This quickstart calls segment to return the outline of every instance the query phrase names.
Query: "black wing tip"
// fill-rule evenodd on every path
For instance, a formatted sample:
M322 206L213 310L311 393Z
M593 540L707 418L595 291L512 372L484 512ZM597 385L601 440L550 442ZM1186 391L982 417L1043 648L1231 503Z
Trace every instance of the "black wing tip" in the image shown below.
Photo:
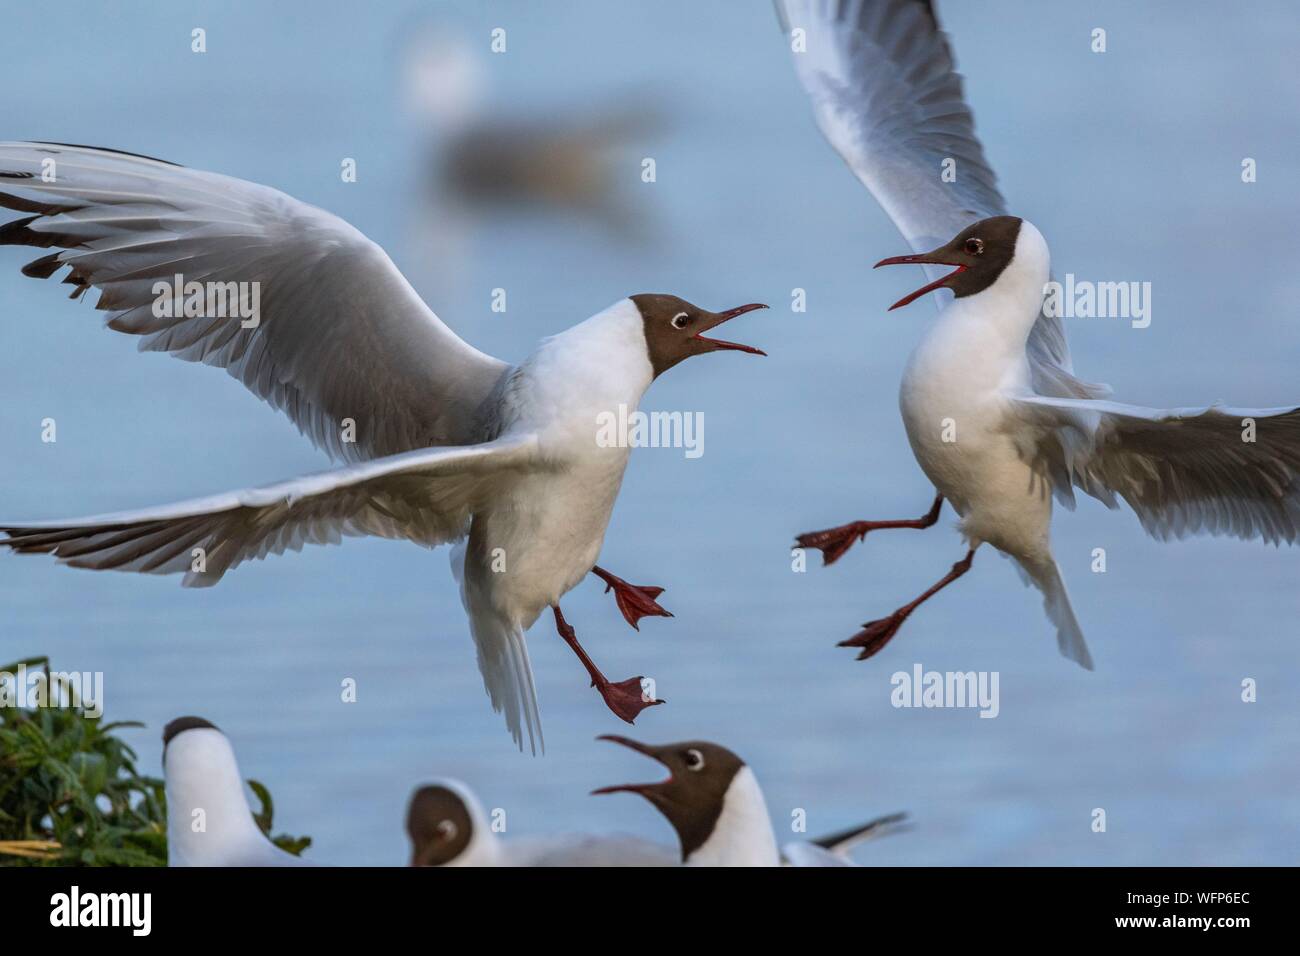
M910 815L906 812L899 812L876 818L864 824L854 827L811 841L811 842L825 850L832 851L846 843L850 843L863 836L874 831L894 827L907 823Z
M220 730L216 725L203 718L195 716L183 716L172 720L164 728L162 738L164 748L178 735L188 730L199 729L209 729Z

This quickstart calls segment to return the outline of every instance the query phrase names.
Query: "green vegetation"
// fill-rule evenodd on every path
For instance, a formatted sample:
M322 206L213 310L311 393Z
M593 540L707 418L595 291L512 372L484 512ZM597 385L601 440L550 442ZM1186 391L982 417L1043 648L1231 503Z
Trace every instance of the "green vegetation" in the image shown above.
M36 708L0 707L0 866L166 866L166 805L163 780L137 773L135 752L114 731L145 726L138 722L104 722L102 718L87 716L72 687L51 681L48 658L40 657L0 667L0 672L15 674L20 666L43 669L47 687L60 686L60 693L50 697L60 703ZM262 783L248 781L262 806L253 818L278 847L297 855L311 844L310 837L270 836L274 803Z

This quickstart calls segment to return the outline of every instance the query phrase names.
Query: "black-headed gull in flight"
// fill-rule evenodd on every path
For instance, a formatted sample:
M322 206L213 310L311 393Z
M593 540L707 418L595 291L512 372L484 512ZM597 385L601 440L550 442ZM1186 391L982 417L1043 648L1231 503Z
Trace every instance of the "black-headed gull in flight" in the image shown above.
M540 720L524 633L547 608L610 709L629 724L650 701L639 678L610 682L587 656L560 610L560 598L592 572L613 589L627 622L667 613L655 600L662 589L633 586L595 564L630 453L628 443L601 441L599 414L636 406L654 378L691 356L726 350L763 354L756 348L706 337L703 333L764 305L748 304L716 314L664 293L633 295L543 342L516 367L466 344L425 305L381 248L344 221L268 187L143 157L102 149L39 143L0 143L0 205L25 214L0 227L0 244L53 248L22 271L44 279L66 267L74 296L96 287L110 328L140 337L140 348L220 367L291 419L318 447L349 466L275 484L166 506L91 518L0 526L4 544L19 552L48 553L75 567L183 575L186 586L210 586L242 561L358 534L409 540L429 547L461 541L452 555L487 691L521 748L526 733L534 753L541 742ZM233 301L256 307L225 315ZM168 296L173 281L184 294Z
M682 841L678 848L624 834L569 834L503 838L493 828L485 810L473 791L461 781L444 778L418 788L408 804L407 831L412 846L412 866L585 866L608 867L694 865L776 865L775 840L759 785L742 760L724 747L699 741L648 747L621 737L606 737L653 757L672 769L674 775L661 783L604 788L596 793L631 791L647 797L673 825ZM786 843L781 850L787 864L799 866L855 866L847 852L862 841L895 831L907 815L893 814L819 839Z
M969 570L977 547L985 542L1013 558L1025 579L1041 591L1063 655L1091 670L1092 660L1050 547L1052 497L1073 508L1075 487L1115 508L1121 498L1134 509L1147 532L1161 540L1202 533L1294 543L1300 534L1300 411L1294 408L1254 409L1216 407L1163 410L1126 405L1106 399L1110 389L1075 378L1060 319L1044 309L1051 257L1040 230L1008 212L974 129L945 36L938 27L931 4L917 0L839 3L783 0L777 5L787 31L802 31L795 64L823 133L898 226L916 254L887 258L876 265L916 263L925 266L931 282L891 307L895 309L930 291L948 289L954 294L913 353L903 377L899 402L912 450L937 492L931 509L920 519L861 521L797 537L798 546L820 549L829 565L872 530L935 525L945 498L956 509L968 550L949 572L921 595L843 642L867 658L880 651L921 603ZM944 181L945 162L955 160L953 182Z

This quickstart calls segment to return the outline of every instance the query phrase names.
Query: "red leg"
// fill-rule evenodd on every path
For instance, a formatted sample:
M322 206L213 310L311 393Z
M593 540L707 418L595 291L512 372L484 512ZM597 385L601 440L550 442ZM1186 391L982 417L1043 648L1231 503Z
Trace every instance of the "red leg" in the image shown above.
M845 553L855 542L863 540L868 532L875 530L902 528L924 529L932 526L937 522L944 498L938 494L929 512L921 518L884 521L856 521L839 527L799 535L796 541L797 547L820 549L823 554L823 565L830 565Z
M663 588L652 586L634 586L597 566L591 570L606 583L605 594L614 589L617 604L624 617L633 628L639 631L638 621L645 616L673 617L672 613L660 606L655 599L664 592Z
M597 688L610 710L621 719L631 724L642 710L648 707L665 703L664 699L648 699L642 691L640 676L617 682L610 682L596 666L578 642L575 631L564 618L558 605L553 605L554 614L557 631L579 658L591 678L592 686Z
M946 575L916 599L900 608L887 617L864 624L862 631L841 643L837 646L858 647L862 648L857 660L869 658L881 650L898 631L903 623L918 606L968 571L972 564L974 551L972 548L963 559L954 564Z

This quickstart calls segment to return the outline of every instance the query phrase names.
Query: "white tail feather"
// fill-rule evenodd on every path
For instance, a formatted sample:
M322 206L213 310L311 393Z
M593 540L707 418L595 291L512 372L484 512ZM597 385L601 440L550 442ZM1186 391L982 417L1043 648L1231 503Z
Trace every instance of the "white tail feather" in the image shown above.
M545 749L532 670L523 629L500 614L468 586L464 567L465 545L463 541L452 548L450 564L461 589L461 595L477 650L478 665L494 710L504 713L508 729L520 750L524 750L524 734L526 730L530 750L535 755Z
M1073 611L1065 585L1055 561L1049 557L1045 562L1028 566L1017 560L1016 564L1027 584L1032 584L1044 594L1044 608L1050 620L1057 628L1058 647L1062 655L1090 671L1095 668L1080 626Z

